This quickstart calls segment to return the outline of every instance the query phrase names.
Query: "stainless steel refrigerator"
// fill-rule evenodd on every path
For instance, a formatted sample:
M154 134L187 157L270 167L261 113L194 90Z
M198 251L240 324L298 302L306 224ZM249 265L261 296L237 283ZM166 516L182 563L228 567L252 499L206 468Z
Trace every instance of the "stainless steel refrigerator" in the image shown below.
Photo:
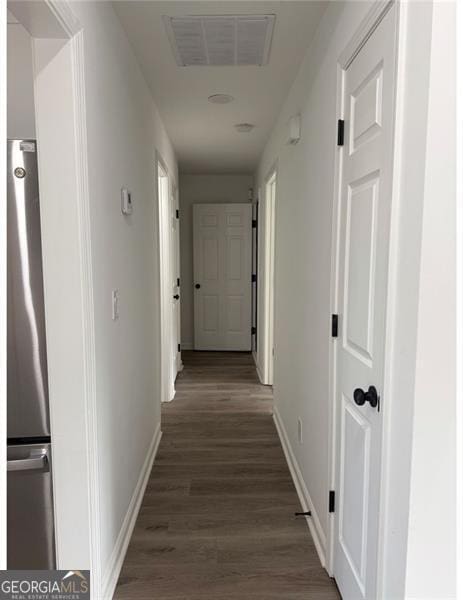
M8 140L7 145L7 437L7 568L12 569L55 569L55 555L50 424L49 415L47 366L39 195L36 144L35 140Z

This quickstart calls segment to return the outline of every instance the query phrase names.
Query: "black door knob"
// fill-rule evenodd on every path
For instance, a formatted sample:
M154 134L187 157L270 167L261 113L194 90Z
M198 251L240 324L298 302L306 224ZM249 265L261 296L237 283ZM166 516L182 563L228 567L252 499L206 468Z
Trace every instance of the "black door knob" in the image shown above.
M179 294L177 294L172 297L177 300L180 298Z
M374 386L370 386L367 392L364 392L361 388L357 388L354 390L353 397L354 401L357 405L362 406L367 402L374 408L378 406L379 399L376 388Z
M195 288L198 289L200 289L201 285L200 287L200 284L195 284Z

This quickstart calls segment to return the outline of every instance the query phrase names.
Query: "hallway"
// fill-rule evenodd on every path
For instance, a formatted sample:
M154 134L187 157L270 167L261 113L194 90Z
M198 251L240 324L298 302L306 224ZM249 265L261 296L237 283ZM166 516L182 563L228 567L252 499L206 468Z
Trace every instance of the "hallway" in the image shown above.
M176 382L177 393L173 403L163 404L163 436L124 563L115 596L117 600L142 599L211 600L334 599L339 597L335 586L321 566L313 543L303 518L297 519L292 515L300 506L272 418L272 399L270 388L259 384L251 354L244 353L183 352L184 368Z

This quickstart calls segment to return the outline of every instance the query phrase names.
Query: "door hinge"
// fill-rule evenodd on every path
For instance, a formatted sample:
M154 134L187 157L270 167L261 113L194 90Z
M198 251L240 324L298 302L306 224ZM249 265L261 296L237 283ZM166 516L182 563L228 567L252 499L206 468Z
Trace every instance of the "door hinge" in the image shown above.
M331 323L331 335L333 338L337 338L338 336L338 315L336 314L332 314Z
M344 144L344 120L339 119L338 121L337 134L337 145L339 146L343 146Z
M181 350L181 345L179 344L177 345L178 351L179 353Z
M330 490L329 493L329 513L334 513L335 511L335 492L334 490Z
M176 219L179 219L179 209L176 209Z
M251 278L251 282L257 282L257 274L252 274Z
M252 228L257 228L257 221L258 220L254 219L252 221Z
M257 330L257 328L253 326L252 328L251 326L251 334L254 335L256 334Z
M180 287L180 278L177 278L177 287Z

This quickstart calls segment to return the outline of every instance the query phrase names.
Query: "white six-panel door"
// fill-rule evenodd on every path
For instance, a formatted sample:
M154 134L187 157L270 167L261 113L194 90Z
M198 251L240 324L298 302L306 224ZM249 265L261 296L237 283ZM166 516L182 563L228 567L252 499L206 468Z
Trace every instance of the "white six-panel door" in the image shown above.
M196 350L226 350L251 351L251 320L252 224L252 204L195 204L193 208L194 258L194 335Z
M340 264L339 277L340 335L337 360L337 496L335 518L334 574L344 600L376 598L378 523L383 410L381 405L388 400L382 397L385 336L388 257L392 184L392 162L395 64L395 8L391 8L344 73L344 100L345 132L341 178ZM374 385L379 396L379 405L374 406L374 394L367 391Z

